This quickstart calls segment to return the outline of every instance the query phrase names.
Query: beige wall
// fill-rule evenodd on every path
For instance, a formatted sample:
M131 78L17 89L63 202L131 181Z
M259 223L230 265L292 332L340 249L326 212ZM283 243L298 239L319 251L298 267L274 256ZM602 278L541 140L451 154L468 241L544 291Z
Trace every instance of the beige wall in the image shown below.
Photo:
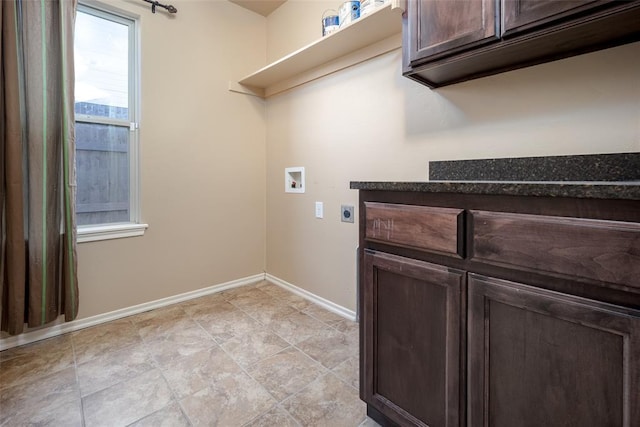
M344 1L340 0L289 0L269 15L267 21L268 40L267 47L267 62L273 62L317 40L322 37L322 17L325 11L333 10L337 13L340 6Z
M620 47L434 90L429 89L401 76L401 54L399 50L276 96L267 100L267 272L354 311L356 304L356 270L357 224L340 223L340 203L357 204L357 191L348 189L351 180L397 180L422 181L427 179L429 160L629 152L640 152L640 42ZM284 194L283 169L289 166L305 166L307 190L305 194ZM314 219L314 201L324 201L325 219ZM279 38L268 35L269 51L279 52ZM295 1L284 5L277 11L284 16L288 7L298 8ZM315 25L315 15L306 18L307 25ZM294 44L295 34L291 34L289 43ZM300 36L306 41L307 33Z
M142 237L79 244L80 318L92 316L264 272L265 261L265 101L227 91L228 81L237 79L264 65L266 48L266 23L264 18L225 1L175 1L178 13L172 17L161 11L152 16L149 4L136 0L117 0L108 3L141 16L142 88L141 157L142 204L143 220L151 226Z

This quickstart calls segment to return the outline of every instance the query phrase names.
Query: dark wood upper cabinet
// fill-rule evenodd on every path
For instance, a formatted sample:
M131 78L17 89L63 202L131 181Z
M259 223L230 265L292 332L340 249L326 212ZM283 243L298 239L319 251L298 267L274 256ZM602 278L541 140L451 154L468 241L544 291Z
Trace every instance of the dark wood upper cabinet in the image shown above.
M498 40L496 24L496 0L474 0L472 1L409 1L405 32L416 36L407 38L410 62L415 62L431 57L443 52L449 53L473 47L489 42Z
M586 12L599 7L606 6L615 0L565 0L561 1L555 0L502 0L502 26L501 35L510 35L530 29L546 25L550 23Z
M408 0L407 10L403 17L403 75L434 88L610 47L640 40L640 0L493 0Z

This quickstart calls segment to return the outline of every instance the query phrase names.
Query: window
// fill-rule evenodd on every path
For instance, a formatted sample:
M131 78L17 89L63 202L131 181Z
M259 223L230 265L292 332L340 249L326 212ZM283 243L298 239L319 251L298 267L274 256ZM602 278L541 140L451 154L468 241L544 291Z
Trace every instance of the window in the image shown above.
M142 234L147 226L140 223L138 164L138 65L136 20L120 14L79 4L76 17L74 49L75 59L76 166L77 180L77 195L76 208L79 242L130 236Z

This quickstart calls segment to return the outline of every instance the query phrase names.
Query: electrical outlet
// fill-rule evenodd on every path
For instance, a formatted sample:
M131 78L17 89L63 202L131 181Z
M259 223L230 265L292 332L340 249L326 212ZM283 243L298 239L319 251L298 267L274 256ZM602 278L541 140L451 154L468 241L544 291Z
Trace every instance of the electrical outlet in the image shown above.
M344 222L353 223L354 221L354 206L350 205L341 205L341 221Z

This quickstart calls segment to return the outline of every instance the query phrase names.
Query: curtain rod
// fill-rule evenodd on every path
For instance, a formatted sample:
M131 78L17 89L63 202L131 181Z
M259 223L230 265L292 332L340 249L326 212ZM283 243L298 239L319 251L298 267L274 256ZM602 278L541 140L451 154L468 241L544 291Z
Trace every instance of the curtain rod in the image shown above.
M144 1L152 4L152 13L156 13L156 7L161 7L167 9L168 12L172 14L177 13L177 9L172 5L165 5L157 1L151 0L142 0Z

